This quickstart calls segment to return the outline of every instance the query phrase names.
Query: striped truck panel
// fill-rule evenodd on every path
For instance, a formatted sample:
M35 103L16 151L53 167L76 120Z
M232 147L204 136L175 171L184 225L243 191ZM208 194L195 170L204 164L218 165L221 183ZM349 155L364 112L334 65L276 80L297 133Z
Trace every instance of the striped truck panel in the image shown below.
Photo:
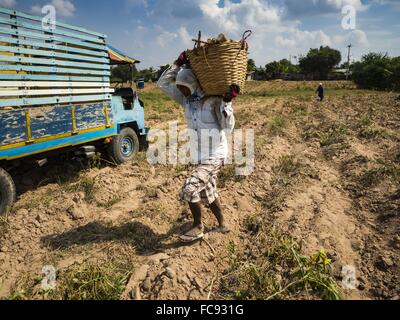
M5 8L0 7L0 161L2 153L6 153L6 158L11 158L41 151L39 145L44 145L50 149L59 146L58 140L67 146L69 142L78 143L86 139L115 134L116 132L111 102L113 90L110 86L110 61L105 35L79 27L57 22L54 30L42 25L43 17L31 15Z

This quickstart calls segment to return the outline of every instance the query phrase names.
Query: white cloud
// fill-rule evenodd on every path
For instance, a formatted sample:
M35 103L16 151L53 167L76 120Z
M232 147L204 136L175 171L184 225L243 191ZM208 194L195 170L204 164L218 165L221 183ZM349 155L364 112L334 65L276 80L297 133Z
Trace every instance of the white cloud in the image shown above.
M279 35L280 36L276 36L275 40L275 44L279 47L286 48L295 48L296 46L296 41L293 39L291 39L285 38Z
M76 10L76 9L72 1L68 0L52 0L51 3L56 9L57 14L65 17L69 17L73 16Z
M75 6L72 1L73 0L53 0L47 4L54 6L56 10L56 14L63 17L70 17L74 16L76 10ZM31 11L36 14L41 14L42 12L42 6L40 5L36 5L32 6Z
M37 14L41 14L42 12L42 6L38 5L33 5L31 9L32 13Z
M278 8L270 6L267 2L259 0L243 0L239 3L236 3L226 0L224 7L219 7L219 0L199 0L199 7L205 17L215 24L224 31L237 32L243 30L241 29L257 25L267 26L268 24L271 28L280 23L281 20Z
M4 7L15 7L16 5L16 0L0 0L0 5Z
M332 42L329 36L325 34L322 30L316 31L302 31L297 29L290 32L290 36L286 38L282 36L277 36L275 39L275 44L282 49L301 50L307 50L310 48L314 48L322 46L331 46Z
M219 0L178 1L172 0L154 0L148 3L146 23L147 32L132 32L131 36L114 34L112 38L118 38L123 49L144 62L140 67L155 66L172 62L182 50L194 47L191 39L197 37L197 32L201 29L203 36L203 41L209 37L214 37L223 32L230 38L239 40L245 30L252 29L253 35L249 38L250 50L250 57L254 59L259 66L271 61L307 53L309 49L327 45L340 50L345 54L346 47L350 41L354 46L352 51L355 58L359 58L368 49L372 49L369 45L369 40L365 32L358 30L350 32L341 29L341 6L350 4L361 10L367 9L360 0L307 0L303 1L295 0L286 0L292 2L311 10L323 10L318 13L336 13L340 19L334 19L336 24L325 22L326 17L315 16L318 28L304 28L301 23L306 19L300 15L295 17L287 15L287 8L282 0L280 6L276 0L243 0L239 2L231 0L225 0L223 6ZM127 42L127 38L133 39Z
M193 37L191 36L186 28L187 27L180 27L178 31L179 35L181 40L185 46L190 47L193 43L192 41Z
M173 43L176 38L177 40L178 36L176 33L174 33L166 31L162 31L162 33L157 37L156 41L159 46L163 48L164 48Z
M332 7L336 9L340 9L345 6L348 5L350 5L354 7L359 10L364 8L364 5L363 5L361 0L319 0L321 1L316 1L319 2L326 3L327 5Z
M337 45L346 45L350 43L357 46L362 47L368 47L369 43L368 38L365 32L361 30L355 30L351 32L350 32L345 35L340 35L336 36L333 38L333 42Z
M207 20L209 26L213 26L212 30L220 30L228 33L229 37L239 39L244 30L250 29L254 32L251 38L249 39L251 56L258 62L264 63L270 60L277 59L302 52L306 52L311 48L315 48L321 46L332 46L332 39L324 31L320 30L311 31L299 29L300 22L292 19L285 19L283 7L272 5L270 1L254 0L243 0L239 3L236 2L226 1L224 7L219 7L219 0L200 0L199 6ZM334 0L336 3L331 3L331 5L340 5L341 0ZM333 0L326 0L329 2Z

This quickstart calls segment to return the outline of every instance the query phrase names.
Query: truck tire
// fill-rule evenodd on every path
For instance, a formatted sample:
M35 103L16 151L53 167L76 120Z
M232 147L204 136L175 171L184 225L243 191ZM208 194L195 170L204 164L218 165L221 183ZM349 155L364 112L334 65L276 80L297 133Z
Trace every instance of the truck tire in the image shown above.
M108 153L111 159L117 164L122 164L126 162L131 161L135 158L139 151L140 146L139 139L135 131L131 127L127 127L122 129L119 135L115 137L108 147Z
M0 169L0 215L5 215L9 213L16 199L16 190L14 182L12 178L8 173L8 172L1 168Z

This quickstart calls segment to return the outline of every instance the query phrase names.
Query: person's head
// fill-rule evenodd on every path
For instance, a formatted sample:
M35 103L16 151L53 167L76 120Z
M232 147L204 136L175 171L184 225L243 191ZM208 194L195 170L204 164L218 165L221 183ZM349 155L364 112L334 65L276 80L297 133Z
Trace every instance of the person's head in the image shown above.
M200 88L200 86L196 78L191 69L183 69L178 72L178 74L176 78L176 84L179 91L187 98L194 94L197 90L198 92Z

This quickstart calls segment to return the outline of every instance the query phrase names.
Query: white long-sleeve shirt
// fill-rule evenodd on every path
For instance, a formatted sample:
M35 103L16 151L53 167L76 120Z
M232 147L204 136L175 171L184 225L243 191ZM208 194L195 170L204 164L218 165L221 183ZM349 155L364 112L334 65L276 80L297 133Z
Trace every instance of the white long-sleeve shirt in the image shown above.
M175 84L175 80L180 68L175 66L172 66L164 72L156 85L171 98L184 107L186 120L188 125L188 128L194 130L197 134L198 163L204 163L202 164L212 163L217 160L226 160L228 156L228 148L227 133L231 134L235 126L235 120L232 102L227 103L223 101L222 97L207 97L202 94L193 94L190 98L186 98L179 90Z

